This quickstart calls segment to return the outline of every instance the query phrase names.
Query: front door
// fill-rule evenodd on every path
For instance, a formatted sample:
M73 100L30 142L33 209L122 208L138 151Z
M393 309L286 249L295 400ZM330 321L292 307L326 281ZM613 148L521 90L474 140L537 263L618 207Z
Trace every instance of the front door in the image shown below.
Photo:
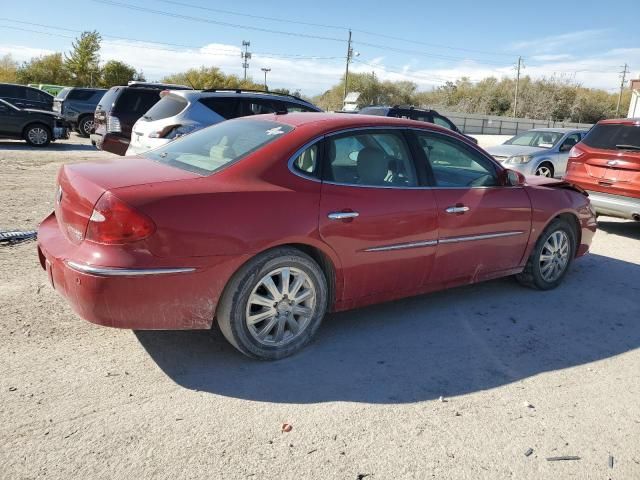
M467 283L494 277L514 269L521 263L531 228L531 204L528 196L522 187L502 186L498 180L499 167L477 150L454 137L433 132L416 132L417 140L431 173L436 203L439 229L437 255L431 279L427 281L443 286Z
M353 302L374 296L380 300L420 290L433 267L437 244L437 214L433 190L420 187L418 176L405 136L401 130L388 130L372 129L355 131L328 136L325 142L325 155L320 209L319 226L321 236L339 255L344 275L344 289L340 297L344 300Z

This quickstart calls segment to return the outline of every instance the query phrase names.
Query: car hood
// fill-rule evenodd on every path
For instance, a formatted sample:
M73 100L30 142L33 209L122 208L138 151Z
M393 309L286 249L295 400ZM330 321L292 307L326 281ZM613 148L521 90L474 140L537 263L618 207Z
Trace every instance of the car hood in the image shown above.
M549 150L545 148L526 146L503 144L501 145L497 145L484 149L493 156L499 156L510 157L516 155L530 155Z
M578 186L570 182L564 180L552 178L542 176L538 176L527 175L525 178L525 185L529 186L538 187L556 188L563 189L573 190L586 196L588 196L585 190Z

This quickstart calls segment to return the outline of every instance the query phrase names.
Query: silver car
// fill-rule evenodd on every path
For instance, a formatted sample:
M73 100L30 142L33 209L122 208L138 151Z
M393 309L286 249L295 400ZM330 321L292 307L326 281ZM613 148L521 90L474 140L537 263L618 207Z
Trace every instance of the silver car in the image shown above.
M569 151L576 144L586 135L587 130L564 128L541 128L527 131L513 137L502 144L487 148L486 151L507 168L519 171L525 175L536 175L550 177L560 177L565 173Z
M209 90L168 90L161 93L162 98L139 119L133 126L130 143L126 155L135 155L164 145L181 136L228 119L258 114L281 112L316 112L322 110L312 104L292 95L258 91L244 90L213 89Z

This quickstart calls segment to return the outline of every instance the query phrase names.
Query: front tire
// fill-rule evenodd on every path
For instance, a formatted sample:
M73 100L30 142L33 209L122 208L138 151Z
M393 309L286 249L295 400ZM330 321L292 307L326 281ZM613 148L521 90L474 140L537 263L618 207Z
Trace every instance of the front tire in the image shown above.
M530 256L522 273L516 275L516 279L525 286L542 290L549 290L557 287L563 280L575 255L576 247L576 233L573 227L566 220L556 219L546 228L540 236L533 251Z
M327 280L322 270L314 260L299 250L291 248L277 248L253 258L234 275L226 287L219 304L217 312L218 324L225 338L242 353L253 358L265 360L281 359L298 351L310 342L320 325L327 308L328 294Z
M51 141L51 132L49 128L45 125L41 124L34 124L28 126L24 131L24 138L27 143L32 146L39 147L44 147L48 145Z
M543 163L539 165L536 169L535 174L537 176L541 176L551 178L555 177L554 176L554 168L552 164L548 162L543 162Z

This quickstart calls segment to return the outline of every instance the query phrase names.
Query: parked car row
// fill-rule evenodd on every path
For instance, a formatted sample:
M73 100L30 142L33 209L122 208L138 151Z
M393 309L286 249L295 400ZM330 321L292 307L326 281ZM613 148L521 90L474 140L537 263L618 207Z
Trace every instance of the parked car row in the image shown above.
M51 111L33 109L29 108L19 108L12 104L0 98L0 138L22 139L32 146L41 147L48 145L52 141L68 138L68 129L63 118Z

